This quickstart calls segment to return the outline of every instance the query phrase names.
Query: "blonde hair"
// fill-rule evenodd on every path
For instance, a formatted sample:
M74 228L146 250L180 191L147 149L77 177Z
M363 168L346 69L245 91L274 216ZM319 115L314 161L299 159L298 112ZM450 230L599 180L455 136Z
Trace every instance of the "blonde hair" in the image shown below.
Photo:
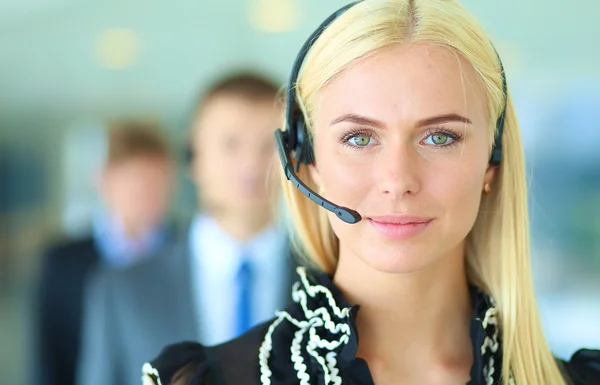
M506 102L506 116L503 138L503 160L497 170L491 193L483 197L477 221L466 240L466 260L468 280L485 290L496 300L502 326L503 348L503 383L508 385L509 372L518 384L566 384L544 337L537 308L531 274L526 182L523 153L518 124L511 97L503 92L500 62L488 36L480 25L460 4L452 0L366 0L349 9L327 28L313 46L307 56L297 83L297 102L303 111L308 129L314 136L314 126L312 122L320 91L337 76L356 62L399 44L421 42L449 48L466 60L475 71L486 94L490 125L490 151L493 144L497 120ZM284 194L290 214L296 243L310 260L325 272L333 273L337 264L339 241L333 232L326 211L309 200L283 177ZM300 167L299 176L312 190L317 188L306 167Z

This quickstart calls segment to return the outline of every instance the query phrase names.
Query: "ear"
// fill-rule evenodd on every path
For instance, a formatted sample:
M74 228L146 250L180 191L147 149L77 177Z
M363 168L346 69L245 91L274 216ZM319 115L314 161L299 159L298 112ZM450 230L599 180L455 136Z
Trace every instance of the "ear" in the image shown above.
M114 189L113 187L115 178L114 173L112 166L106 165L94 176L93 181L95 187L101 200L107 204L110 202L114 193Z
M199 150L196 148L197 138L200 134L201 130L201 121L204 115L197 112L187 134L184 145L185 169L185 175L191 182L197 186L200 184L198 175L199 169ZM204 110L207 104L212 102L212 100L208 100L202 108Z
M97 172L94 176L92 180L93 185L96 189L102 193L104 193L108 188L108 186L110 178L110 170L108 166L105 166Z
M316 163L312 163L307 166L308 168L309 174L312 179L320 191L321 187L321 181L320 174L316 165Z
M199 181L198 174L198 162L197 157L192 157L187 163L185 169L185 174L190 181L195 184L198 185Z
M100 189L102 188L106 178L104 168L93 175L91 180L92 184L95 189Z
M487 184L492 185L493 181L495 180L496 172L496 171L498 167L493 165L488 165L487 169L484 176L484 184Z

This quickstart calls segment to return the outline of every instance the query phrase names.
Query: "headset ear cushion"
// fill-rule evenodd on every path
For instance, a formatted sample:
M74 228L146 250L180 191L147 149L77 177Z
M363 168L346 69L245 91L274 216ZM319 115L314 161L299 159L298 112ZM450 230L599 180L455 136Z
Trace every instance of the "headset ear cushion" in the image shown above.
M314 151L312 143L312 139L308 135L305 143L304 146L304 152L303 154L304 164L312 164L315 162Z
M311 164L314 162L314 158L312 146L312 141L309 134L303 117L299 117L296 121L297 136L296 147L296 160L303 164Z
M491 157L489 163L494 166L497 166L501 164L502 156L502 147L500 146L495 146L493 149Z
M194 159L194 152L192 146L188 144L184 148L183 156L184 158L184 162L188 165L190 165Z

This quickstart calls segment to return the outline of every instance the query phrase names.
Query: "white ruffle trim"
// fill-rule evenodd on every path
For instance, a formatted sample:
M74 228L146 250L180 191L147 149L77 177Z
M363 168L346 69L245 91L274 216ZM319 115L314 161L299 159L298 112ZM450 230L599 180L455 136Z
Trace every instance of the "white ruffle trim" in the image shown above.
M341 323L336 323L329 311L333 311L334 316L341 319L349 318L351 308L341 308L337 306L332 294L326 287L319 285L311 285L306 276L306 270L300 266L297 270L301 280L293 285L292 298L294 302L299 303L304 313L306 320L298 320L292 317L288 312L280 311L276 313L276 320L271 324L259 349L259 364L261 376L261 384L270 385L272 372L269 367L269 359L272 348L272 336L276 328L285 320L289 322L298 328L294 335L290 349L292 362L296 371L300 385L310 385L310 379L302 353L302 342L308 332L308 340L305 351L318 362L324 374L325 385L342 385L337 364L337 354L332 351L349 342L351 330L347 322ZM325 295L330 309L322 307L315 310L310 310L307 305L309 295L312 299L319 294ZM327 340L320 337L317 332L317 328L324 328L330 333L338 337L333 340ZM323 357L318 349L330 351Z
M142 368L142 385L162 385L160 378L159 373L156 369L152 367L150 363L145 363Z
M497 353L500 346L498 339L499 333L498 320L497 316L498 312L495 302L491 298L491 307L487 310L483 321L482 322L482 327L490 334L488 329L492 328L493 334L485 336L481 349L481 355L483 356L488 350L493 353ZM486 385L494 385L494 375L496 372L496 363L493 355L491 355L486 366L484 366L483 371L484 378L486 382ZM509 384L514 385L515 383L514 379L510 373L509 375Z
M332 318L330 311L339 319L348 319L351 309L338 307L330 290L323 286L310 284L307 278L305 268L299 267L297 271L301 281L294 284L291 298L302 307L306 320L302 321L294 318L287 312L283 311L276 312L276 319L270 326L259 349L259 361L261 385L271 385L271 379L272 373L269 366L269 359L272 349L272 337L275 330L283 321L288 321L299 329L294 334L290 349L291 358L300 385L310 385L310 376L307 372L307 367L302 356L302 342L308 332L308 340L305 351L316 360L322 368L326 385L341 385L342 383L337 365L337 355L334 350L349 342L351 331L348 322L336 323ZM488 352L496 354L500 346L498 339L499 333L497 313L499 313L492 298L491 306L486 312L482 325L488 335L484 339L481 349L482 356ZM487 385L493 385L496 371L496 363L492 354L483 369L483 374ZM309 295L312 299L319 294L325 295L330 309L322 307L315 310L310 310L307 305ZM317 328L324 328L330 333L339 337L331 341L322 339L317 333ZM317 349L330 350L323 357ZM508 381L512 385L516 384L511 374Z

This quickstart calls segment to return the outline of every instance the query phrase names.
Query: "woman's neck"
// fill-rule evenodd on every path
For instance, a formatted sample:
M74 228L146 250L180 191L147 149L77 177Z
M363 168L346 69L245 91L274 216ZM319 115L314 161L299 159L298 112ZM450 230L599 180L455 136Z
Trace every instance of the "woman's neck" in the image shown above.
M350 303L360 305L357 321L359 340L358 355L366 360L377 383L437 383L436 377L446 379L467 376L472 362L472 346L469 333L469 321L472 314L472 306L464 266L463 251L461 247L424 270L407 274L382 273L371 268L355 256L342 255L334 277L335 282ZM455 375L447 376L455 371Z

